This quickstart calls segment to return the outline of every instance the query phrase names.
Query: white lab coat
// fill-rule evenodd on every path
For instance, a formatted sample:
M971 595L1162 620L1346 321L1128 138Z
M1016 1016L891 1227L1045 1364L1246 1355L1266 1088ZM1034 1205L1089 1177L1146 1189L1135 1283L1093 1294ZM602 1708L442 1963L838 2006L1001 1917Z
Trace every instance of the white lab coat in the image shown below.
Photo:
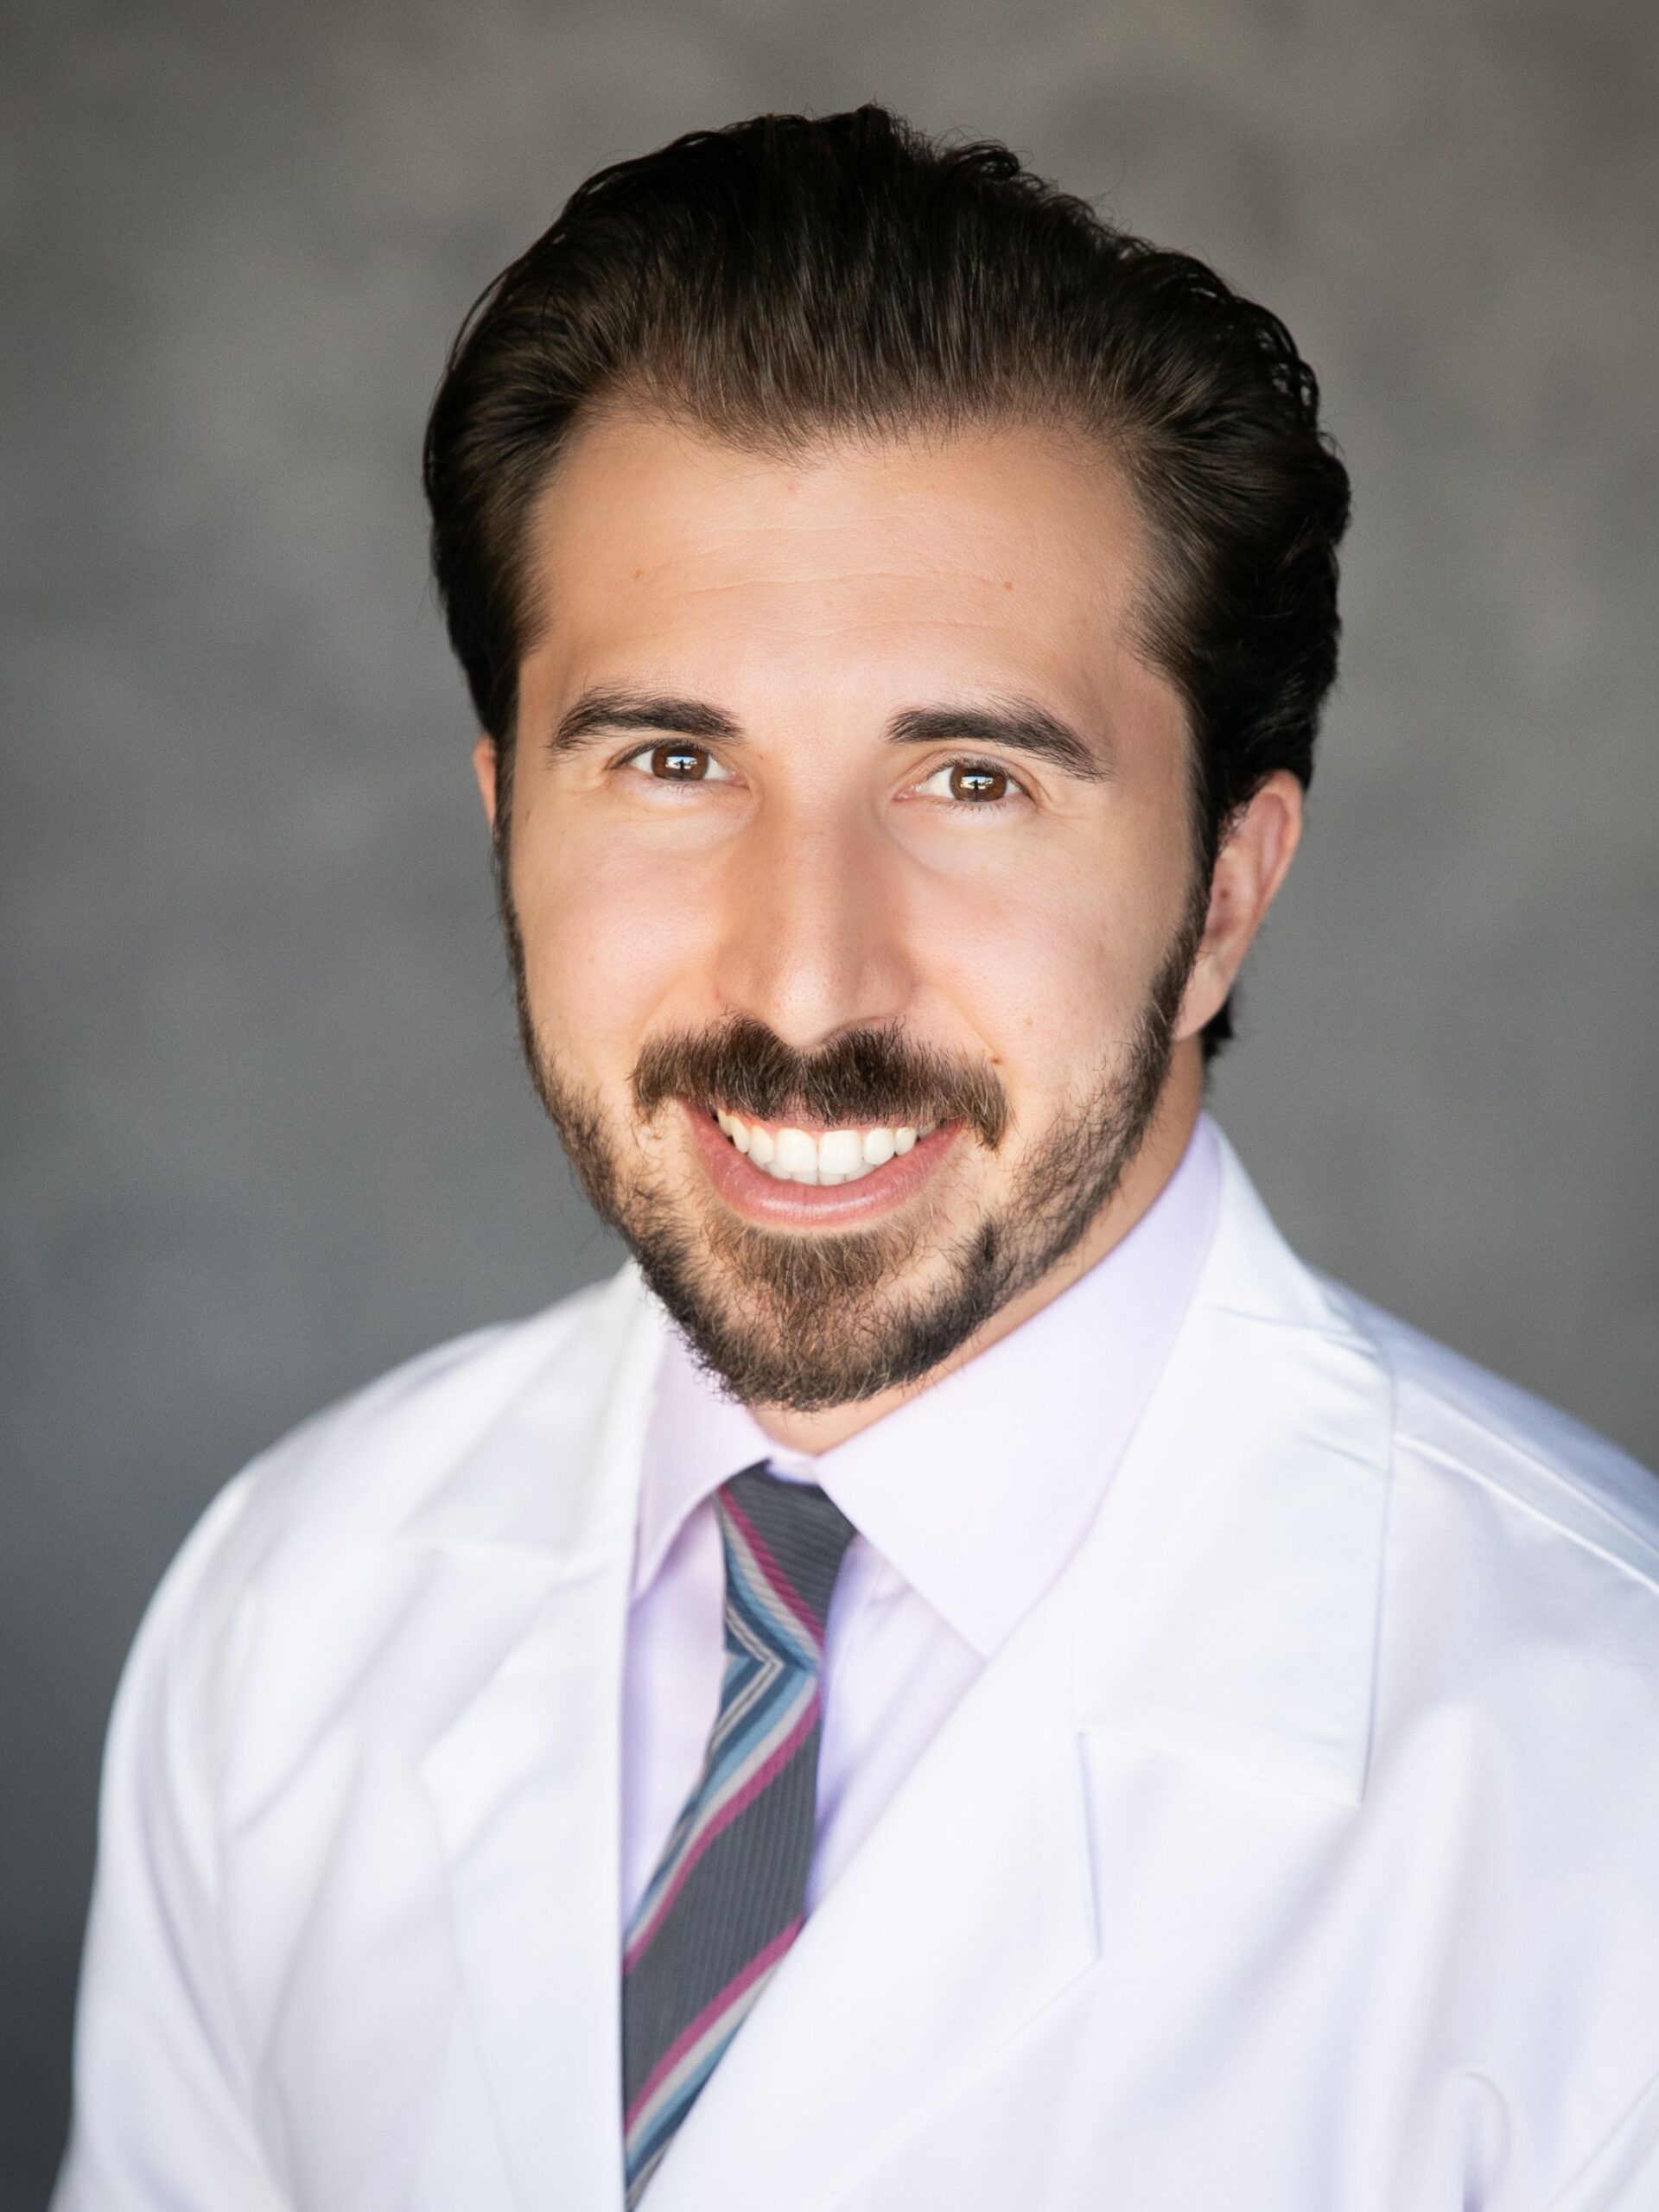
M988 1666L812 1917L705 2090L647 2195L656 2212L1646 2212L1659 2207L1659 1489L1615 1450L1323 1283L1287 1252L1230 1153L1217 1236L1167 1368L1079 1554ZM78 2037L78 2113L55 2212L613 2212L620 2205L618 2039L620 1688L640 1435L663 1319L631 1271L544 1316L436 1352L308 1425L219 1497L161 1588L133 1651L112 1722Z

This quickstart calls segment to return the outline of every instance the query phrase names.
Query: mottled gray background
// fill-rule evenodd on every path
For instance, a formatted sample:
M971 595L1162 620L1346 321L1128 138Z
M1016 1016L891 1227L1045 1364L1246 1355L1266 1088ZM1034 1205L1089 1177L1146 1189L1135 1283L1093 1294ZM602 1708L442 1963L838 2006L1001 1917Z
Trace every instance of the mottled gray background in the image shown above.
M1160 239L1195 248L1282 311L1322 373L1360 503L1347 569L1348 650L1303 859L1249 977L1244 1037L1218 1081L1223 1118L1301 1247L1373 1295L1659 1459L1655 1218L1659 414L1659 13L1648 0L1173 0L803 3L760 0L283 0L234 7L7 0L0 67L5 917L3 1751L0 1755L0 2203L38 2203L62 2139L72 1980L90 1872L98 1747L118 1667L146 1594L191 1519L241 1459L316 1404L446 1333L536 1306L608 1266L518 1075L466 753L470 732L423 581L417 436L445 341L472 296L594 164L755 109L885 99L930 124L992 131Z

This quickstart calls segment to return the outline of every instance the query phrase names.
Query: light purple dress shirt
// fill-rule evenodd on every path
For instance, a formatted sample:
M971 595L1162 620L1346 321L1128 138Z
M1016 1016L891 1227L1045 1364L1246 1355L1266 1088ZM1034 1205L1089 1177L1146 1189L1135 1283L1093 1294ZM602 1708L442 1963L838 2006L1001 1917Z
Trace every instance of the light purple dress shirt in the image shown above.
M723 1560L711 1495L729 1475L766 1459L780 1477L818 1482L856 1529L827 1618L816 1843L806 1899L809 1910L828 1889L985 1662L1065 1566L1096 1511L1173 1342L1213 1232L1221 1179L1216 1130L1203 1116L1173 1176L1129 1235L1077 1281L984 1353L838 1446L814 1458L784 1450L698 1369L676 1332L669 1332L645 1440L626 1664L623 1725L623 1904L630 1918L699 1770L717 1707L723 1659Z

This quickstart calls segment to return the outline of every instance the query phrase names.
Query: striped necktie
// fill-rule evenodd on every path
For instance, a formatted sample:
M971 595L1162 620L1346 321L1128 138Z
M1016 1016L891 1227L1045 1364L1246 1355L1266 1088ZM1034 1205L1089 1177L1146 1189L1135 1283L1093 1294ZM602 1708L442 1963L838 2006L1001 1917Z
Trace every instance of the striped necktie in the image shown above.
M625 1937L622 2011L626 2205L634 2206L696 2097L803 1923L805 1884L814 1833L824 1618L853 1527L819 1488L783 1482L761 1464L729 1478L715 1498L725 1555L724 1669L719 1707L698 1781L671 1834Z

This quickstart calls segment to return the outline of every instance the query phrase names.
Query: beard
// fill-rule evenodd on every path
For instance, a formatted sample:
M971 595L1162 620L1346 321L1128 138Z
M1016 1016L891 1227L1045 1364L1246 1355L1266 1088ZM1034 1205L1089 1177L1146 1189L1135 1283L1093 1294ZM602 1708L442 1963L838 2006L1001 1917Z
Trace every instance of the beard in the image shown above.
M524 1052L531 1078L591 1205L620 1235L701 1365L741 1403L815 1413L917 1382L942 1364L1007 1303L1043 1278L1074 1249L1116 1192L1147 1136L1169 1074L1176 1016L1202 934L1207 896L1195 894L1124 1045L1084 1091L1067 1103L1016 1172L1005 1199L944 1244L925 1217L850 1231L776 1231L748 1223L672 1171L625 1159L615 1127L595 1093L560 1067L540 1038L531 1012L523 945L502 866L497 875ZM1010 1124L1008 1102L992 1066L944 1055L889 1026L845 1032L817 1052L799 1052L757 1020L738 1016L702 1033L675 1033L646 1046L630 1079L635 1111L643 1126L677 1099L771 1122L796 1119L832 1127L963 1122L980 1144L997 1150Z

